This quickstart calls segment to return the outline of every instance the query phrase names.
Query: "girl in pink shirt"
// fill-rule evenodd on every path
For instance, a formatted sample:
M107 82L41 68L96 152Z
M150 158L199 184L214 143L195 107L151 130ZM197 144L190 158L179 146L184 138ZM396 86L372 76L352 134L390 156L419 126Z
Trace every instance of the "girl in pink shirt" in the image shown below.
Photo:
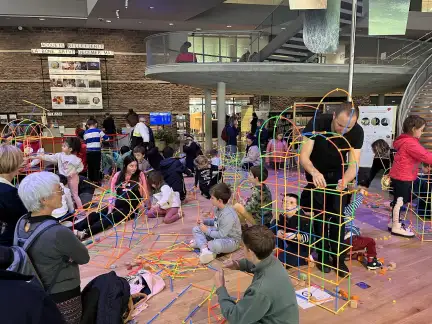
M285 140L283 140L283 134L281 133L282 134L278 134L276 139L274 139L270 140L267 146L266 151L266 163L275 169L283 169L285 159L282 157L285 157L287 152L288 148L287 144Z

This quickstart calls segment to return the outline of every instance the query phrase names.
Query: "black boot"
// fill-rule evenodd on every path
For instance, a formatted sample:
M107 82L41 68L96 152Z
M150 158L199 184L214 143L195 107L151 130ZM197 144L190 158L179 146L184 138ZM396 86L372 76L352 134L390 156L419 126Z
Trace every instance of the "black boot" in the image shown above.
M321 272L328 273L331 271L331 268L324 264L316 263L316 265L319 271L320 270Z
M349 269L345 263L344 258L345 260L345 256L339 258L339 264L336 262L338 259L335 258L333 262L333 267L334 267L338 277L342 278L348 275L349 271Z

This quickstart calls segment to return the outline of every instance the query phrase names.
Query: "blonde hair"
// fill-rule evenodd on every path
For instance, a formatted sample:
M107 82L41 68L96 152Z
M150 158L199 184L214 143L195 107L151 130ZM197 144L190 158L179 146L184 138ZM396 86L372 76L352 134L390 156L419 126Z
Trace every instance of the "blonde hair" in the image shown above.
M23 154L20 149L12 145L4 144L0 146L0 174L9 174L18 170L21 166L23 162Z
M205 168L209 166L209 161L207 157L203 155L199 155L194 161L195 166L200 170Z

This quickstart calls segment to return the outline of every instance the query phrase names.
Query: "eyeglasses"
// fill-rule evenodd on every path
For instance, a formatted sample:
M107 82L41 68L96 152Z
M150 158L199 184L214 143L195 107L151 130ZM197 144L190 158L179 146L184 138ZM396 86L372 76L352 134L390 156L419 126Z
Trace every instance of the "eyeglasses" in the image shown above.
M61 193L61 195L64 195L64 191L63 187L60 187L60 190L57 190L52 193Z

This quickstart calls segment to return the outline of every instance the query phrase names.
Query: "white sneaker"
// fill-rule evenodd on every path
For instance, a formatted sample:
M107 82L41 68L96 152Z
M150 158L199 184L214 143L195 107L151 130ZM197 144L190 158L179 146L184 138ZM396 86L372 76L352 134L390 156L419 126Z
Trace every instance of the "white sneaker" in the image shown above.
M194 249L198 249L199 248L195 241L195 240L192 239L189 243L189 246Z
M199 258L201 263L203 264L207 264L214 260L216 256L215 254L208 249L207 248L202 250Z
M411 230L410 228L406 228L404 224L400 223L394 223L391 232L394 235L411 238L412 237L416 236L415 235Z
M87 235L87 234L86 230L81 231L75 230L74 229L74 233L77 238L81 241L84 240Z

